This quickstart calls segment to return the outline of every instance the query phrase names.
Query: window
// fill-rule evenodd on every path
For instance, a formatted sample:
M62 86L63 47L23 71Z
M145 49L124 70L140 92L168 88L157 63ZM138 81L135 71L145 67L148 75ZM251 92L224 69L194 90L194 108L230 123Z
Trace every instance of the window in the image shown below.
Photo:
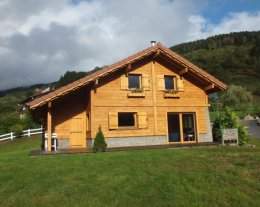
M142 76L138 75L130 75L129 73L128 78L128 88L131 89L140 89L140 77Z
M172 76L164 76L165 90L174 90L174 77Z
M136 125L136 113L134 112L121 112L119 113L118 114L118 127L135 127Z
M147 112L109 112L109 129L111 130L120 129L126 129L130 128L135 129L133 128L143 129L148 128L148 119Z

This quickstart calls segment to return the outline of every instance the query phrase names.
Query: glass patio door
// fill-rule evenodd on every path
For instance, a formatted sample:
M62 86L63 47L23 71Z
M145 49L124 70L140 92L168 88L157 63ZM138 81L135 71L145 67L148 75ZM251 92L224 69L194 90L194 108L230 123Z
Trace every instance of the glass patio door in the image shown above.
M195 113L179 113L171 112L167 114L168 132L168 136L169 142L175 142L179 143L188 142L192 142L196 141L196 130L195 117Z

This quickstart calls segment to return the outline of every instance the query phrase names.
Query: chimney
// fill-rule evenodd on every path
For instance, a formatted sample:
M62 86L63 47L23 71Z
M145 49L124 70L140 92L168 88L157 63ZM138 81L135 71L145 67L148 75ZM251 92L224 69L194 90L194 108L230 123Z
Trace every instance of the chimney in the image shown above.
M151 42L151 46L155 46L156 42L157 41L149 41Z

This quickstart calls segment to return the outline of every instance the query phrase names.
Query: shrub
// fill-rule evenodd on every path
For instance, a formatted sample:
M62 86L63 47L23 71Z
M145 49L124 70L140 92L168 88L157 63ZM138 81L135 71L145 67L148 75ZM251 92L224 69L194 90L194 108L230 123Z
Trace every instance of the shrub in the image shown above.
M247 129L240 123L239 118L233 110L229 108L225 108L225 113L216 118L216 119L214 122L212 132L214 141L221 141L222 137L222 129L227 128L236 128L238 129L238 133L239 145L241 146L248 142L249 135Z
M246 128L240 124L238 127L238 133L239 145L241 146L247 143L249 139L249 134Z
M13 113L15 114L11 114L7 116L3 119L2 120L0 124L1 126L1 132L4 133L8 133L12 131L12 127L16 125L20 124L20 120L17 114Z
M106 142L105 141L104 135L102 131L101 126L98 129L98 131L95 138L93 148L93 152L104 152L106 150L107 146Z
M221 133L222 127L220 117L217 117L214 122L213 124L212 133L214 142L215 141L220 142L222 138L222 131Z
M23 126L20 124L16 124L11 127L11 131L15 133L13 134L17 137L15 138L19 138L22 137L23 133Z

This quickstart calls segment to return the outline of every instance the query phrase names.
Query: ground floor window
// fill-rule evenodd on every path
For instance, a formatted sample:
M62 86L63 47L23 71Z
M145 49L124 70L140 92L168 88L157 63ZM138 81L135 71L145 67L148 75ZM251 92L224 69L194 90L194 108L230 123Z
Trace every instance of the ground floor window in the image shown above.
M141 111L137 112L109 112L108 116L109 120L108 118L109 129L112 130L121 129L119 130L126 129L124 130L133 129L139 128L137 129L143 129L148 128L148 117L147 112Z
M196 141L196 130L195 117L195 113L188 113L184 112L186 113L169 113L167 114L168 132L169 141L172 142L185 142Z
M118 114L118 127L135 127L136 125L136 113L134 112L121 112L119 113Z

